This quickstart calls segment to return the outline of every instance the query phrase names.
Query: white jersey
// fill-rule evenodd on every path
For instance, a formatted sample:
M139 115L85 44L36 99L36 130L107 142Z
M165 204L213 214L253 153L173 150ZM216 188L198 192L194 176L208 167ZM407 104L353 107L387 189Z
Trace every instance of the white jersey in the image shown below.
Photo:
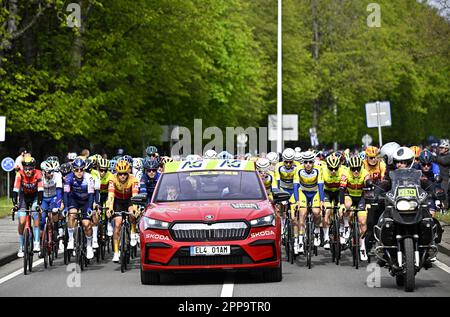
M55 172L54 171L53 176L51 179L47 179L44 174L43 178L44 190L43 197L46 198L50 198L56 196L56 189L59 188L63 188L62 180L62 176L60 172Z

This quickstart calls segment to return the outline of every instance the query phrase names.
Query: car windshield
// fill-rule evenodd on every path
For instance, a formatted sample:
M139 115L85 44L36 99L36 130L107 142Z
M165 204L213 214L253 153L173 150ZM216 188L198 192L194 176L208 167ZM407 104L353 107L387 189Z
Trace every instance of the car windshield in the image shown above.
M155 202L191 201L208 200L261 200L265 199L264 193L256 173L251 171L218 171L210 170L208 171L183 172L163 174L155 197Z

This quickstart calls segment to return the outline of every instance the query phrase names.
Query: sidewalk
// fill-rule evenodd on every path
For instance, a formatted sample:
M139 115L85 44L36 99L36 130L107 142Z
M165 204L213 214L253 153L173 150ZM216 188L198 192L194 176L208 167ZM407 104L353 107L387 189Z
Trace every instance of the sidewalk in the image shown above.
M11 216L8 216L0 219L0 266L1 266L16 259L17 257L18 243L17 222L17 218L13 223Z

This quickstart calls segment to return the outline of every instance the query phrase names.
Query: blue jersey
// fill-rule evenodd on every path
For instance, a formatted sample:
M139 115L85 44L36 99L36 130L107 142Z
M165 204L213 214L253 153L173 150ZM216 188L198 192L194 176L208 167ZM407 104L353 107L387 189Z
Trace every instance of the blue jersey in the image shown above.
M415 164L414 166L417 170L421 170L423 175L429 180L433 182L435 181L435 177L438 175L440 175L440 169L438 164L434 163L432 163L432 169L431 167L430 171L426 172L423 171L420 164Z
M90 174L85 172L83 178L77 179L73 173L68 174L65 181L64 188L64 200L65 208L69 207L69 199L74 200L87 202L90 209L94 200L94 180Z
M153 179L151 179L145 172L142 176L140 183L139 193L147 193L147 201L151 201L150 200L152 196L158 180L160 178L160 174L158 171Z

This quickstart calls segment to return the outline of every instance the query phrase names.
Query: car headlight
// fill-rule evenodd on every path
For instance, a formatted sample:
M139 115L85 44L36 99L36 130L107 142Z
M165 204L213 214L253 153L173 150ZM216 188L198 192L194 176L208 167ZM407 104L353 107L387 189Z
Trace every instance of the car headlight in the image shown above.
M401 200L397 202L396 206L397 210L402 211L412 211L417 209L418 205L419 204L415 201Z
M271 215L266 216L256 219L250 221L251 226L254 227L271 226L275 226L275 217L272 213Z
M170 223L146 217L144 217L144 226L145 230L150 229L168 229Z

